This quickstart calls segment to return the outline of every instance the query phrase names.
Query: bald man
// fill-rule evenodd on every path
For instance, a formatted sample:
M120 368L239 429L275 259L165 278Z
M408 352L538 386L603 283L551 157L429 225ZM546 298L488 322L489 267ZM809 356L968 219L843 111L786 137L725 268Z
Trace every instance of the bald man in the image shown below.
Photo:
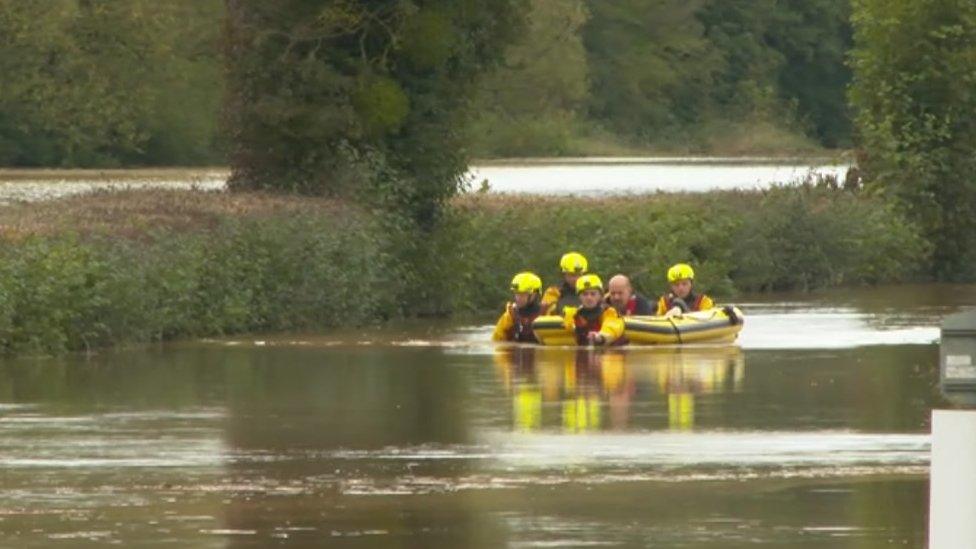
M655 310L651 303L645 298L634 292L630 281L626 276L619 274L610 279L608 285L608 303L614 307L620 316L643 315L653 315Z

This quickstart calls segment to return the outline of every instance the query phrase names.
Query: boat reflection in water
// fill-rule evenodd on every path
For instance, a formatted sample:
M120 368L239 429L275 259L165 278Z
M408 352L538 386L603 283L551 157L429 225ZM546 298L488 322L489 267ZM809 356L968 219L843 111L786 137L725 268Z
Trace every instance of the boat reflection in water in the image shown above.
M741 391L745 373L745 361L741 350L736 346L666 348L618 349L602 350L520 346L498 348L494 356L497 372L512 400L514 428L519 431L550 430L557 426L566 433L604 430L651 429L692 430L695 425L696 398L702 395ZM665 410L667 421L663 421Z

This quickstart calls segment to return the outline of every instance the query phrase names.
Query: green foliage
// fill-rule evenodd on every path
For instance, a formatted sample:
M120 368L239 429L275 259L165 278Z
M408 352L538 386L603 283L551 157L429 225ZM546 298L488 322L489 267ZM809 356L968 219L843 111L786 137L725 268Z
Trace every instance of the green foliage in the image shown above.
M664 290L663 272L676 261L693 262L702 289L722 296L737 291L808 289L838 285L891 282L913 278L929 250L913 226L879 200L827 188L806 186L777 188L764 193L712 193L704 195L659 195L605 199L506 197L472 195L458 201L435 244L445 261L427 277L445 282L434 311L481 311L497 307L507 297L506 281L516 272L527 269L537 271L549 285L558 281L557 263L561 253L577 249L589 257L592 270L607 277L620 271L631 276L637 288L651 295Z
M219 156L214 152L217 102L220 92L213 43L221 5L218 0L187 3L158 3L142 0L127 2L93 2L74 0L51 2L27 2L0 0L0 101L0 164L31 166L101 166L214 162Z
M470 130L473 150L479 157L522 157L527 155L556 156L582 155L588 151L577 145L582 124L572 112L546 112L514 116L502 113L484 111L471 125Z
M973 151L976 147L976 96L973 92L976 78L976 3L962 0L889 1L859 0L854 3L855 47L853 55L855 78L850 97L857 111L856 124L863 153L860 163L869 189L893 198L922 229L924 236L934 245L931 275L947 279L972 279L976 274L976 161Z
M406 60L414 67L421 70L433 70L444 65L449 59L455 46L453 31L450 15L439 9L430 9L418 13L405 24L399 48Z
M224 111L233 144L231 188L270 188L329 195L344 195L353 187L356 197L368 197L373 204L427 227L432 226L442 203L459 189L467 164L462 131L476 76L500 58L502 47L517 31L520 11L515 0L432 0L416 3L404 0L332 2L237 0L228 3L228 28L225 39L229 95Z
M648 0L531 0L526 32L507 48L505 66L481 79L477 117L470 129L472 150L479 157L596 154L622 146L638 152L743 154L790 153L826 147L842 147L850 144L850 125L845 93L851 74L844 61L851 45L850 0L813 0L805 3L776 0L698 0L691 2ZM752 139L752 133L777 134L775 139Z
M209 233L158 233L150 243L113 239L80 240L70 236L39 238L4 245L0 253L0 345L5 353L56 353L130 342L145 342L185 336L364 324L386 315L397 289L387 283L387 276L395 270L384 264L379 230L365 219L348 216L332 220L310 217L226 223Z
M803 2L779 2L781 16L769 27L770 43L783 54L785 61L777 76L780 96L786 101L796 105L796 112L802 123L809 128L808 134L828 148L847 147L851 145L851 119L847 102L846 92L851 80L851 72L847 62L848 53L853 45L849 0L807 0Z
M409 112L409 99L399 85L392 79L381 77L367 78L353 93L352 101L357 113L362 120L364 131L371 135L380 135L395 131L400 128Z
M222 0L183 2L61 0L49 2L0 1L0 164L31 166L199 165L224 163L224 140L217 137L217 117L226 79L231 93L224 118L240 186L343 195L352 188L403 186L396 196L380 201L384 207L403 209L416 218L431 217L436 205L457 188L466 148L479 157L598 154L612 152L796 153L795 143L807 138L826 148L849 145L849 122L844 92L851 75L843 61L851 44L848 0L696 0L692 2L567 0L423 1L227 0L232 12L225 26ZM385 166L375 173L354 159L368 155ZM748 138L755 131L784 135L784 141ZM225 76L220 56L222 48L232 65ZM485 72L501 59L497 72ZM719 135L715 127L735 129ZM220 32L229 29L221 47Z
M680 0L624 0L609 2L595 0L587 3L592 16L582 31L588 57L592 81L590 104L590 115L620 132L646 140L653 138L657 132L697 121L706 104L712 75L720 60L704 38L702 26L695 16L703 2Z
M582 43L581 29L588 16L582 0L531 0L526 18L526 29L519 39L506 48L504 63L495 70L483 75L478 84L474 118L468 132L473 153L481 157L574 154L570 140L579 132L588 89L586 52Z
M559 255L571 249L587 254L594 271L606 277L620 271L631 276L637 288L651 295L664 289L663 272L677 260L694 263L701 289L723 297L737 290L787 289L898 281L913 277L928 251L913 225L877 199L823 187L777 188L764 193L728 192L697 195L654 195L600 199L517 197L470 194L452 201L441 223L434 231L420 234L408 221L398 225L382 216L352 210L279 214L242 220L223 213L212 228L191 231L171 229L129 239L111 235L80 237L56 234L0 243L0 353L50 354L135 342L246 332L358 326L390 318L493 312L507 297L507 283L515 272L530 268L555 284Z
M781 127L797 126L826 147L837 147L849 144L850 131L845 92L851 76L844 59L851 45L850 0L814 0L802 2L786 2L779 0L725 0L708 2L698 14L709 42L723 60L714 76L713 102L734 119L774 121Z
M811 289L831 286L905 281L917 275L930 247L917 235L917 228L907 223L887 205L880 201L822 187L804 186L798 188L780 187L765 192L753 215L743 216L743 223L730 244L732 253L738 260L730 275L739 288L755 290Z

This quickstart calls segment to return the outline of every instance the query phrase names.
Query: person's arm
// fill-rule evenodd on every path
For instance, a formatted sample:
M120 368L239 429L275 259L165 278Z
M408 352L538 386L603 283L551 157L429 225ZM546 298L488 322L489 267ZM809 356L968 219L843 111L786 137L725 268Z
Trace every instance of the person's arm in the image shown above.
M571 306L567 306L563 308L563 323L564 327L567 331L571 332L575 331L575 316L578 308Z
M511 309L514 305L510 303L507 305L505 310L499 318L496 324L492 337L492 341L505 341L509 340L511 331L514 327L514 319L511 313Z
M714 308L714 302L710 297L706 295L702 295L700 302L700 309L698 309L702 311L709 310Z
M597 344L602 345L609 345L613 343L623 335L624 329L624 324L623 320L613 308L608 308L603 313L601 317L601 328L592 341Z
M666 314L668 309L667 308L667 302L665 297L661 296L658 301L656 311L654 316L662 316Z
M611 308L604 312L600 333L604 340L605 345L611 344L623 336L625 326L623 320L614 309Z
M674 317L680 317L684 314L691 311L692 306L687 303L684 299L679 298L673 294L669 294L662 297L658 307L659 315L669 318ZM666 309L669 302L674 305L670 309ZM665 311L662 313L660 312L663 308Z
M561 296L561 292L559 286L550 286L545 291L541 299L541 305L543 310L550 310L559 300Z

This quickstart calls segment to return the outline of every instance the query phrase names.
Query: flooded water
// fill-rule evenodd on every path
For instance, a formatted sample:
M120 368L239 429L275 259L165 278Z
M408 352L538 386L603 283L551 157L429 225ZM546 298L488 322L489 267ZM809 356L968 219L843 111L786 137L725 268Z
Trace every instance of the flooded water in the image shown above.
M43 201L102 191L153 189L213 191L225 190L228 172L223 169L165 169L80 170L16 169L0 169L0 205L15 203Z
M491 163L472 167L470 174L475 190L486 180L490 189L496 192L587 195L675 191L696 192L724 189L755 189L766 188L774 184L792 183L806 179L827 176L843 181L850 164L829 160L805 159L801 160L752 158L708 158L680 157L675 158L588 159L501 163Z
M833 160L815 159L712 158L679 157L675 158L592 158L486 162L472 166L467 176L476 191L485 180L494 192L591 195L610 193L644 193L660 191L681 191L696 192L719 189L746 189L763 188L780 183L790 183L812 176L831 176L843 180L849 165ZM228 171L221 169L70 170L0 170L0 204L46 200L103 190L152 188L213 191L225 189Z
M602 546L709 547L923 547L925 540L930 409L942 404L937 389L938 324L943 315L976 302L976 287L934 286L743 298L747 321L739 345L599 351L495 346L485 343L491 327L426 324L369 333L334 333L220 339L57 359L0 362L0 545L13 547L73 547L84 543L189 547L343 546L382 547L577 547Z

